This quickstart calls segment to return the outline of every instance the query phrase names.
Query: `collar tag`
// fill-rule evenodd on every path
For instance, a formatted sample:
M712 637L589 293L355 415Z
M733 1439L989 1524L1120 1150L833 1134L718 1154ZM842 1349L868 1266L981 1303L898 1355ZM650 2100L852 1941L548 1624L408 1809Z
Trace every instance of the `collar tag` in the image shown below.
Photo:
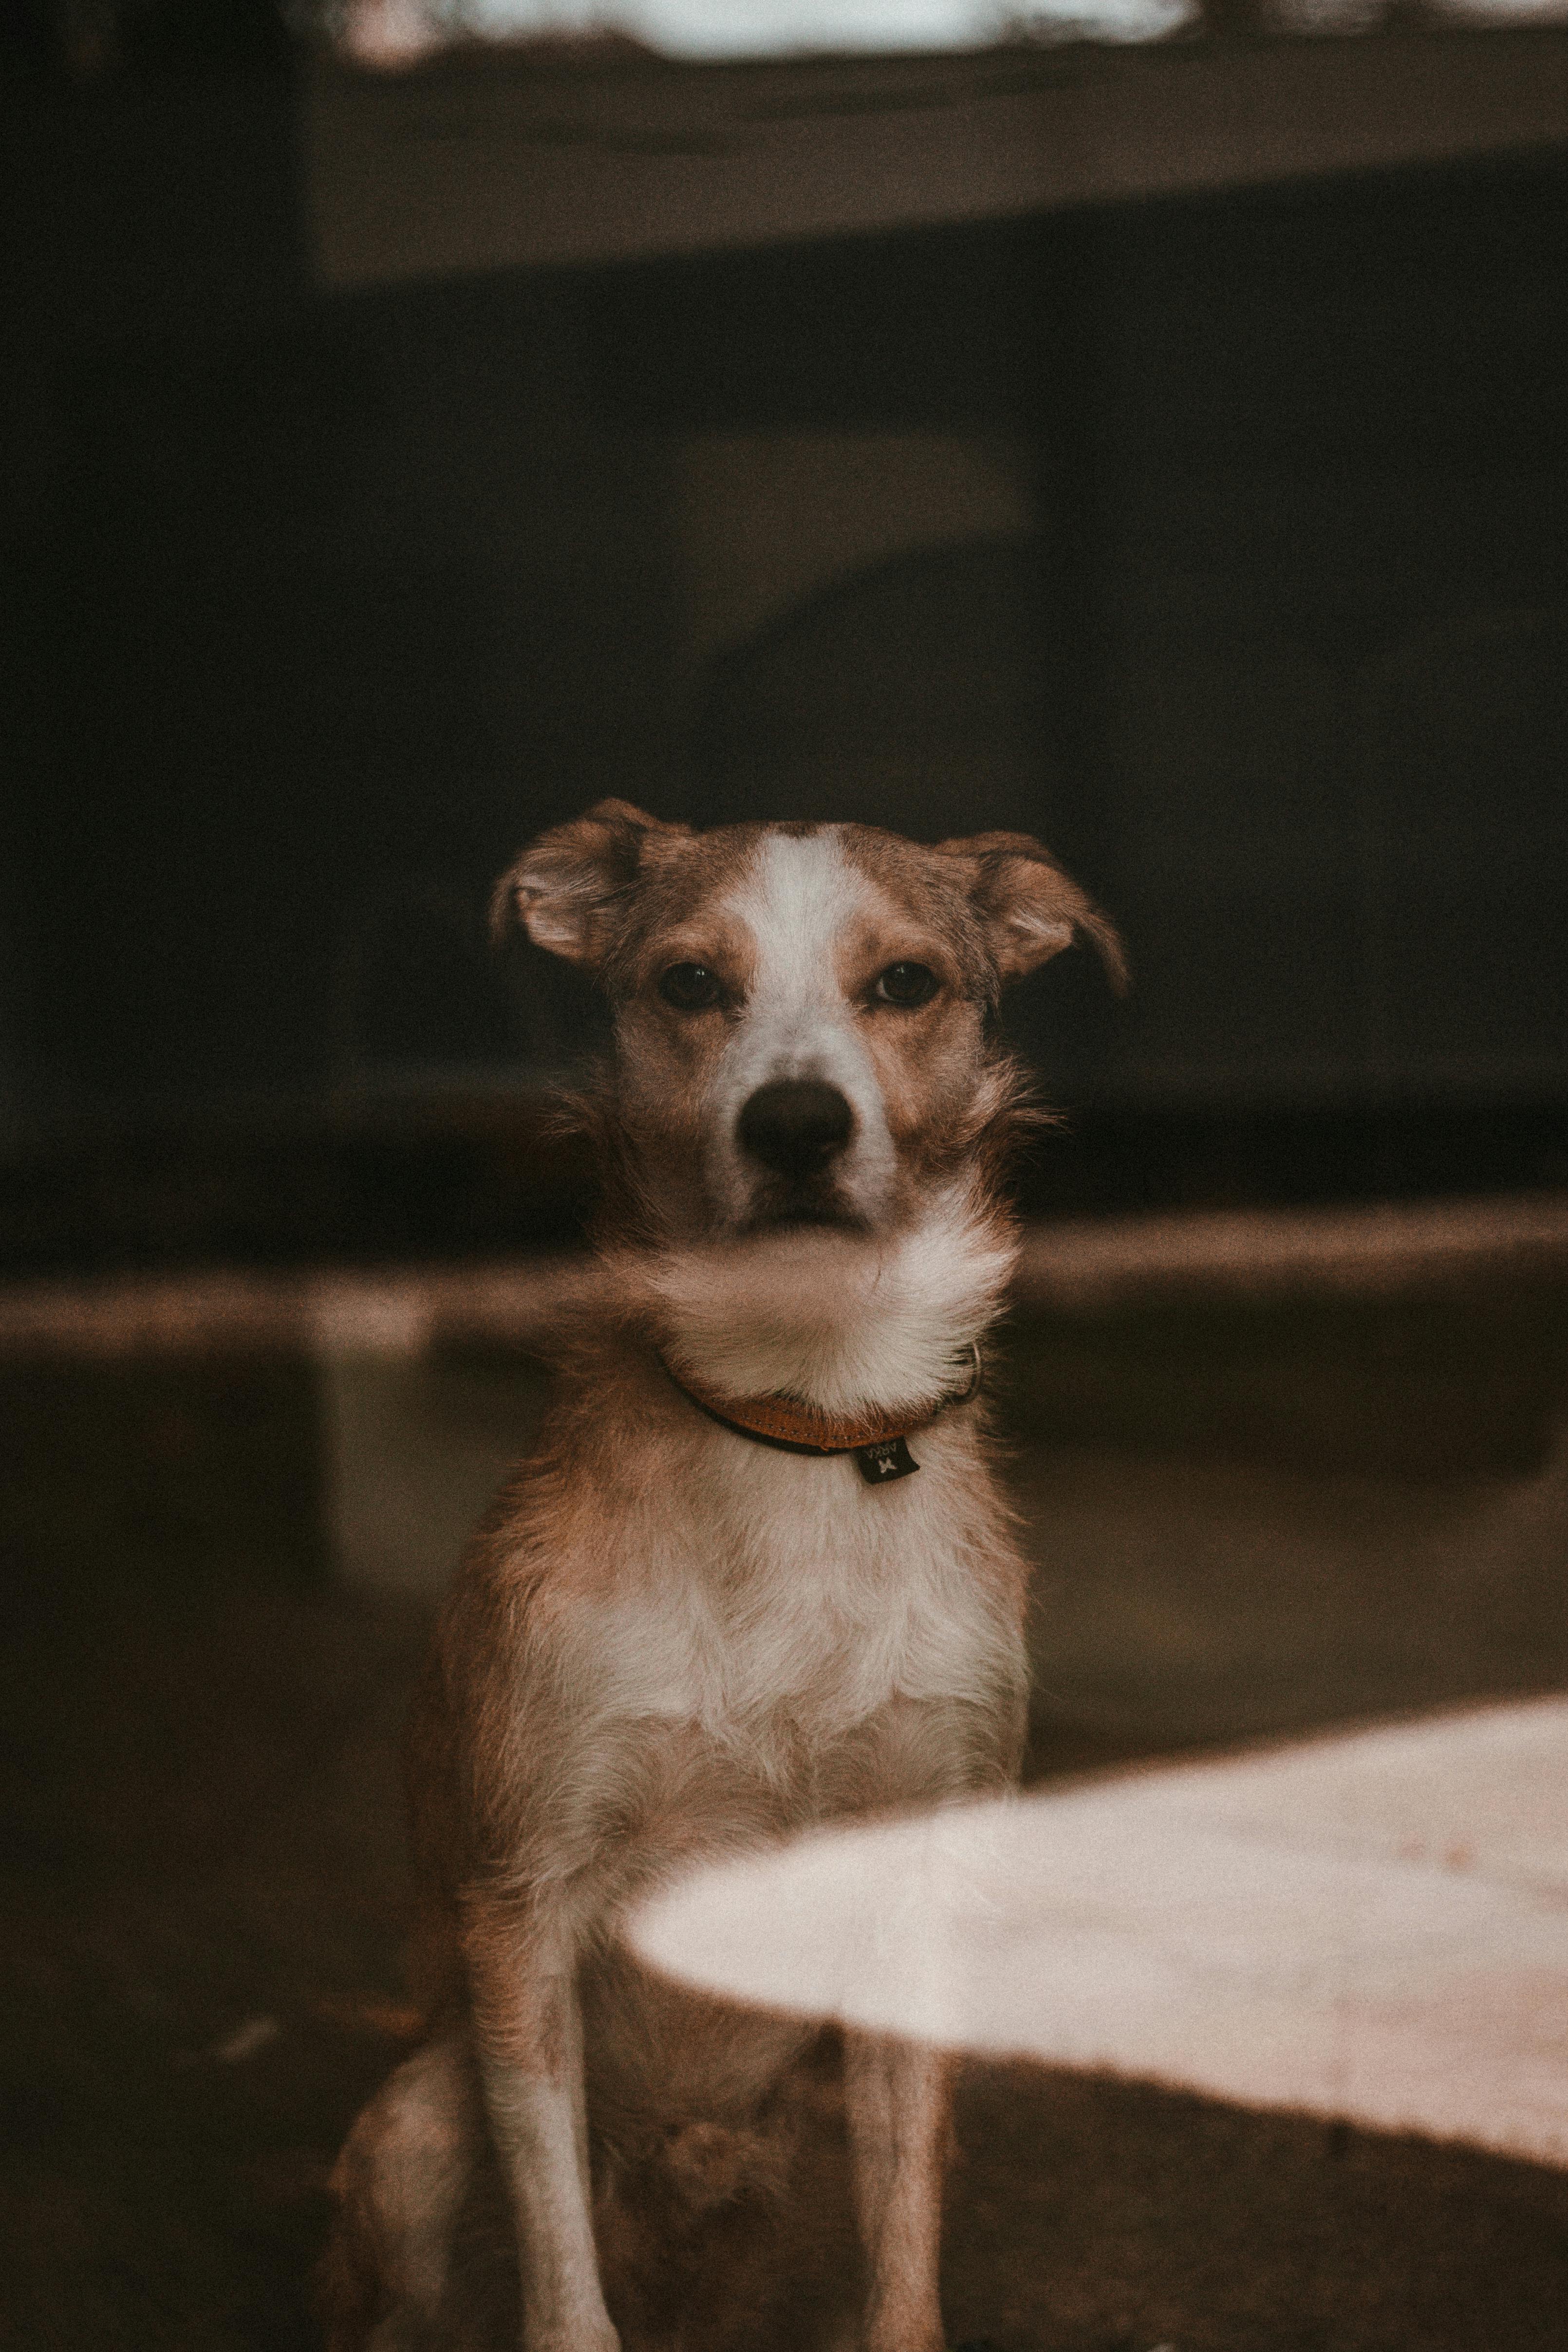
M910 1454L905 1438L902 1434L856 1448L856 1461L863 1479L873 1487L888 1484L917 1472L920 1466Z

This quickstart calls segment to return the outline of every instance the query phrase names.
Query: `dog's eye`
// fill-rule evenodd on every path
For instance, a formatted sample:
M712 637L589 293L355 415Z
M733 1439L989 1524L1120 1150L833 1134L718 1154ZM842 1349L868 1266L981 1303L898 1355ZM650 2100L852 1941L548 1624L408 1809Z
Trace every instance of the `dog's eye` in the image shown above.
M665 1002L682 1011L694 1011L710 1008L719 1003L723 993L722 984L713 971L700 963L688 962L673 965L662 974L658 983L658 992Z
M925 1004L935 995L939 985L936 974L924 965L915 961L900 961L891 964L884 970L874 983L873 994L879 1001L903 1008L913 1008Z

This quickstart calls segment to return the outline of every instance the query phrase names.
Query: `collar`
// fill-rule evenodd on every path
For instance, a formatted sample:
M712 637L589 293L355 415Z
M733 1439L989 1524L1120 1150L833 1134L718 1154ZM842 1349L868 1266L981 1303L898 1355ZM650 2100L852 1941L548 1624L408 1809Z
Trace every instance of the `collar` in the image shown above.
M672 1384L700 1411L723 1427L773 1449L822 1457L854 1453L869 1484L918 1469L905 1441L911 1433L930 1426L944 1410L972 1399L981 1383L982 1361L978 1344L969 1344L971 1368L964 1385L940 1397L929 1410L914 1418L834 1414L795 1397L775 1394L737 1399L725 1396L689 1378L677 1375L661 1353L659 1360Z

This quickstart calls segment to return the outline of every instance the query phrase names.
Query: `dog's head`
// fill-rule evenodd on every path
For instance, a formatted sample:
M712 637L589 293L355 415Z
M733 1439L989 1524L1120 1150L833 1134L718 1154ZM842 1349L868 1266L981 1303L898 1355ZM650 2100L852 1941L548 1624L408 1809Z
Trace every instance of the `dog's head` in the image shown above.
M737 825L699 833L608 800L535 841L497 887L497 933L520 924L536 944L591 971L609 995L616 1024L616 1109L638 1192L671 1233L741 1234L804 1223L876 1231L899 1224L959 1165L1003 1114L1014 1087L991 1020L1001 990L1082 937L1094 944L1118 986L1125 970L1112 927L1034 839L995 833L925 846L861 825Z

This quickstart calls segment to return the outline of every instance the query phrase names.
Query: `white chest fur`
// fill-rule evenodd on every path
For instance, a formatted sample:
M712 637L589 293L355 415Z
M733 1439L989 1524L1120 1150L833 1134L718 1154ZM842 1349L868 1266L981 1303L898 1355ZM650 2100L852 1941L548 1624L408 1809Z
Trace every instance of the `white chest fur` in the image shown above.
M600 1723L642 1718L693 1724L716 1743L766 1763L784 1729L816 1743L840 1736L893 1699L985 1698L1018 1670L1016 1632L992 1580L976 1570L988 1529L975 1527L976 1468L963 1433L937 1428L917 1441L921 1470L887 1491L868 1487L851 1460L795 1458L714 1430L693 1507L675 1527L651 1508L619 1533L627 1549L624 1571L572 1628L576 1663Z
M599 1725L679 1722L762 1764L845 1734L894 1699L987 1701L1023 1675L1009 1540L970 1417L961 1408L923 1425L994 1314L1012 1262L1012 1239L958 1187L931 1203L918 1224L889 1239L788 1233L722 1250L687 1249L617 1263L622 1295L644 1306L673 1362L722 1395L787 1394L835 1413L912 1412L918 1475L871 1488L849 1456L824 1459L776 1451L706 1423L682 1405L678 1444L663 1455L650 1440L646 1477L626 1475L593 1532L598 1571L578 1586L593 1596L563 1629L570 1674Z

